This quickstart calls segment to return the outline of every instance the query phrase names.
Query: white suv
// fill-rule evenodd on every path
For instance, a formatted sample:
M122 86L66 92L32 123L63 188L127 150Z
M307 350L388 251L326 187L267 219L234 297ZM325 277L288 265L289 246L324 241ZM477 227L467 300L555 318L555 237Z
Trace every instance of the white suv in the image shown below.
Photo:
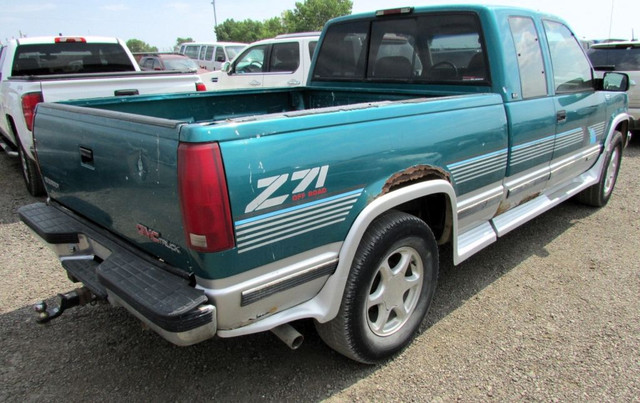
M613 70L625 73L630 77L629 90L627 91L629 102L629 114L633 117L634 121L631 128L636 136L640 136L640 87L637 85L640 84L640 41L627 41L623 42L600 43L592 45L587 53L595 69L601 71L611 71Z
M225 64L222 71L211 73L210 80L204 80L208 90L221 90L251 88L290 87L305 85L312 57L319 37L319 32L280 35L275 38L259 41L251 44L229 64Z

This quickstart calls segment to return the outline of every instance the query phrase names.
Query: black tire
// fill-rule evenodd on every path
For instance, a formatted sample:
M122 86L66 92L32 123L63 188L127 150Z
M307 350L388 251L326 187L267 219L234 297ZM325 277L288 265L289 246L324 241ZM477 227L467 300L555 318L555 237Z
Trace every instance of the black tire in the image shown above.
M18 143L18 150L22 175L27 189L31 195L36 197L45 195L45 188L36 162L27 155L22 145Z
M579 193L577 197L580 202L587 205L595 207L602 207L607 204L613 192L619 171L621 163L623 147L623 137L621 132L617 131L613 134L611 150L607 153L600 180L597 184L593 185Z
M429 227L417 217L397 211L392 211L376 219L366 231L356 253L346 285L339 311L336 318L326 323L315 323L320 336L330 347L349 358L364 363L377 363L399 353L413 340L430 306L436 286L438 273L438 250L435 238Z

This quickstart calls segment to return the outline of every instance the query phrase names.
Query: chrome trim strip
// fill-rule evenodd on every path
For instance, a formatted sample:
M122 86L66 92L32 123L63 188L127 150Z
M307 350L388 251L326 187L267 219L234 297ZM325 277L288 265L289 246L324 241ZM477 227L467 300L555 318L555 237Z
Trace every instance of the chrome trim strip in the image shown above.
M268 283L246 290L241 293L241 306L245 306L266 298L274 294L282 292L315 279L333 274L337 266L338 259L317 265L296 273L291 274L282 278L274 280Z
M505 187L507 188L507 198L513 197L515 195L525 190L540 184L549 180L550 174L548 166L543 168L544 169L537 170L531 173L505 183Z
M499 186L479 194L463 201L459 201L457 213L460 219L463 217L470 215L485 208L497 199L501 199L504 195L503 186Z
M558 172L568 168L573 165L579 162L586 161L600 154L601 150L601 146L599 144L582 151L567 158L554 162L550 166L551 174L555 176Z

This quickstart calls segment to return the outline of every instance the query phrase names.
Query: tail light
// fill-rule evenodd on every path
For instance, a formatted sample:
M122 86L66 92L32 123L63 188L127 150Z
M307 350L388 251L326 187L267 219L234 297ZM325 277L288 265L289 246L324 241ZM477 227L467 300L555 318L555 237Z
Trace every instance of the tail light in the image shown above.
M196 91L200 92L201 91L205 91L207 90L205 84L202 82L196 82L195 87L196 85Z
M37 104L43 101L42 92L34 92L22 95L22 108L25 121L28 130L31 131L33 130L33 122L35 114L35 109Z
M200 252L215 252L233 248L234 240L227 186L220 149L217 143L195 144L181 143L178 149L179 192L186 239L189 248Z

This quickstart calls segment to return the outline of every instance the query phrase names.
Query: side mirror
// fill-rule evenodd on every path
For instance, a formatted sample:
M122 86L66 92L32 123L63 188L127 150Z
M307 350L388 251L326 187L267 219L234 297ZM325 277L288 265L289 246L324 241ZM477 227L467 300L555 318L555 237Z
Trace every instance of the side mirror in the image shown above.
M221 70L227 73L230 73L231 65L231 63L230 62L226 62L222 64Z
M612 72L606 72L602 80L602 90L606 91L623 92L629 90L629 79L628 75L624 73Z

